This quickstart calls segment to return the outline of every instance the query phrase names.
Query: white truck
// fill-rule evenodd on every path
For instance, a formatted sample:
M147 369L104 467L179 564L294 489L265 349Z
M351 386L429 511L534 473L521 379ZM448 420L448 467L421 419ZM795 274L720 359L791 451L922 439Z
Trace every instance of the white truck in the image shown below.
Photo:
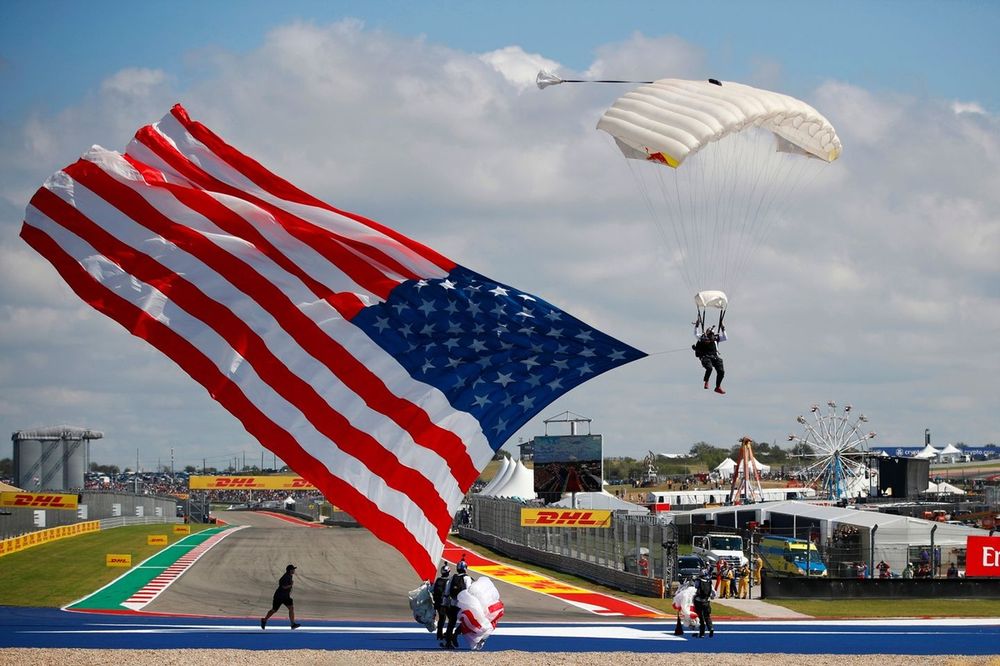
M733 534L715 534L711 534L694 536L692 540L692 553L701 556L713 568L720 559L728 561L732 565L739 566L749 562L743 551L743 538Z

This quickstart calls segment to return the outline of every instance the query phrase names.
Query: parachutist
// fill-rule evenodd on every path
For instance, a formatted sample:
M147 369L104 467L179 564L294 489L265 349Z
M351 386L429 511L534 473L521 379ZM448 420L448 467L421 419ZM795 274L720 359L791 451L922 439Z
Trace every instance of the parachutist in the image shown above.
M720 330L718 334L714 331L714 326L710 326L700 335L697 326L694 333L698 340L693 347L695 354L700 360L705 371L704 378L704 388L708 390L713 368L716 373L716 381L715 392L724 395L725 391L720 387L725 373L723 360L718 352L718 343L727 340L724 326L720 326Z

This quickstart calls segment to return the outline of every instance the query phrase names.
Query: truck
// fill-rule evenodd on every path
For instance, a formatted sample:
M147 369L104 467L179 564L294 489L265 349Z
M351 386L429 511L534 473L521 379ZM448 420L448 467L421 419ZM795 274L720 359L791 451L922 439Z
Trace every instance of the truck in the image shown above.
M692 538L692 553L701 556L709 565L714 567L720 559L727 561L732 565L740 566L749 562L743 551L743 538L734 534L711 533L706 535L697 535Z
M760 554L767 566L769 571L782 575L799 576L828 576L828 571L815 544L810 541L788 537L767 535L761 538L759 549Z

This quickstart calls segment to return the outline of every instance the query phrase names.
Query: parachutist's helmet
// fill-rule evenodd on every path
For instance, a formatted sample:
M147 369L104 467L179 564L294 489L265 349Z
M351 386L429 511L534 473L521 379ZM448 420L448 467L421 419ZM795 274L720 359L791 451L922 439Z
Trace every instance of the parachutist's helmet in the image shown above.
M467 564L464 559L457 563L456 568L457 573L461 574L465 574L467 570Z
M450 575L450 570L448 566L443 564L440 570L440 576L442 577L446 577Z

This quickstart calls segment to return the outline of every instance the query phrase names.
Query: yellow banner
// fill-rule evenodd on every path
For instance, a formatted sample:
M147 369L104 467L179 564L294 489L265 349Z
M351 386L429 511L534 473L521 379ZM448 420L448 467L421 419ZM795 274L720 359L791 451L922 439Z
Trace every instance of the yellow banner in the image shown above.
M173 534L190 534L191 530L190 525L184 524L174 524L173 527Z
M147 535L147 545L168 545L168 539L167 535Z
M255 490L259 489L286 490L315 490L315 486L301 477L295 476L189 476L189 489L194 490L221 490L246 489Z
M558 527L607 528L611 526L611 510L552 509L521 508L521 526Z
M35 493L25 492L0 492L0 506L39 509L53 509L76 510L78 506L78 496L74 494Z
M100 522L95 520L50 528L29 533L0 541L0 556L6 555L38 545L52 541L100 530Z
M120 567L127 568L132 566L132 559L131 554L106 554L106 567Z

